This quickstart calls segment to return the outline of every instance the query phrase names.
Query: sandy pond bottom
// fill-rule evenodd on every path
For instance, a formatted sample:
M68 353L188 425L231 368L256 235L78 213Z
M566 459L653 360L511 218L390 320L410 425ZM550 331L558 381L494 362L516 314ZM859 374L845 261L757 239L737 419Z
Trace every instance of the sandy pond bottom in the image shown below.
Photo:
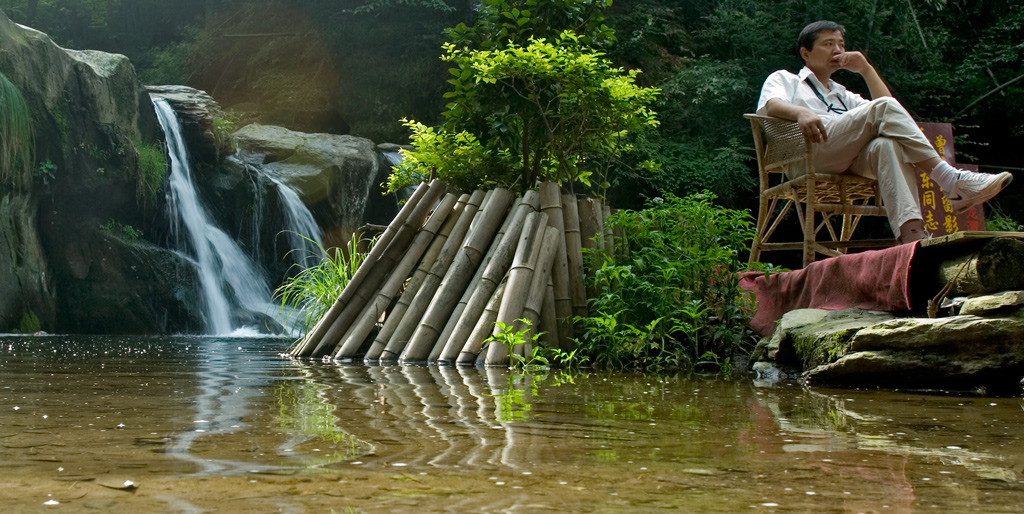
M132 338L0 337L0 512L230 513L287 512L748 512L883 513L1022 512L1024 504L1024 415L1020 398L974 398L891 392L807 389L797 386L645 375L553 372L519 376L508 371L427 367L374 367L293 361L279 356L289 341L264 338Z

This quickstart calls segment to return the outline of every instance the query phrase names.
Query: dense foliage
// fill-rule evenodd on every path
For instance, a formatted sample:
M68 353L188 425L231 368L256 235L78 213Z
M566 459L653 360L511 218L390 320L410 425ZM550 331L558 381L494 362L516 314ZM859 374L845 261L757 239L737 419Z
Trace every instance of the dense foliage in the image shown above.
M656 98L656 89L636 86L637 70L625 71L614 66L598 48L613 41L612 32L601 22L600 9L604 4L583 0L488 0L483 2L472 27L462 24L448 31L449 41L444 46L443 60L452 64L444 126L428 131L420 124L411 124L414 129L412 141L414 148L390 184L392 190L419 182L435 168L440 178L459 189L472 189L482 184L527 189L542 181L556 181L570 190L578 183L589 187L592 175L627 148L626 134L658 125L653 112L648 107ZM447 155L470 154L487 163L486 169L448 161Z
M648 201L643 211L622 210L609 219L617 234L612 253L595 252L591 263L594 294L590 303L590 317L578 320L583 328L579 351L600 367L652 370L711 364L717 369L728 370L730 357L743 345L750 341L749 320L750 299L738 285L738 273L747 269L738 256L748 247L754 225L746 212L722 208L713 203L714 195L706 192L682 198L670 194Z
M710 188L724 204L739 208L754 205L749 127L740 115L753 109L763 77L778 68L798 69L795 36L805 23L827 17L846 25L849 48L865 51L895 94L921 121L953 122L959 160L1014 171L1021 167L1011 152L1024 133L1024 4L991 0L839 0L827 3L808 0L614 0L543 0L528 6L526 0L337 0L259 0L87 0L0 0L0 6L11 19L45 31L64 47L113 51L130 56L144 78L166 82L182 82L213 92L225 107L250 110L330 109L357 135L400 142L411 134L400 120L413 118L429 128L442 123L450 64L439 60L446 39L460 49L503 51L505 41L526 48L531 38L552 42L566 29L582 36L587 46L605 54L620 68L643 71L636 83L662 90L652 107L660 124L657 131L637 137L607 164L610 200L617 205L636 208L663 188L682 196ZM1000 197L1006 214L1020 218L1024 204L1015 198L1016 185ZM836 78L854 90L865 91L857 76L841 71ZM451 134L484 132L466 127L448 127ZM286 80L289 73L303 80Z

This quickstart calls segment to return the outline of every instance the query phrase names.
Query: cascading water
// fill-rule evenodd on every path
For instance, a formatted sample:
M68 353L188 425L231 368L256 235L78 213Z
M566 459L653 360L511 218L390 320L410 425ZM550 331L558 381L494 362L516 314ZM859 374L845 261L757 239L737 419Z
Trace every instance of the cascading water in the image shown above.
M267 177L276 184L282 203L285 207L285 211L288 224L288 234L292 249L290 254L294 262L303 267L310 267L319 264L325 256L321 236L321 231L312 214L302 201L297 192L289 186L273 177Z
M277 310L271 302L271 291L266 279L233 239L211 222L211 218L200 201L194 185L178 120L168 101L155 97L153 101L160 124L164 131L171 164L169 202L173 233L180 249L188 248L198 270L204 303L206 330L209 334L228 334L240 327L233 324L233 312L239 309L254 313L270 316Z

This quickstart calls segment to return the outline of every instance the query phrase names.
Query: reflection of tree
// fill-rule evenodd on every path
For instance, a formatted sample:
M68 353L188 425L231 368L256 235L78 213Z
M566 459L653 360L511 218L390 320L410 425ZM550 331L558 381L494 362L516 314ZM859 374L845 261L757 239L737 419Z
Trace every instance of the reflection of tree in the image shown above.
M274 393L278 408L276 419L282 431L305 436L330 443L335 452L328 455L319 456L314 459L302 459L307 467L317 466L351 459L368 451L369 445L341 429L338 424L339 420L334 414L335 407L326 396L327 386L319 384L310 378L304 381L289 381L278 386Z

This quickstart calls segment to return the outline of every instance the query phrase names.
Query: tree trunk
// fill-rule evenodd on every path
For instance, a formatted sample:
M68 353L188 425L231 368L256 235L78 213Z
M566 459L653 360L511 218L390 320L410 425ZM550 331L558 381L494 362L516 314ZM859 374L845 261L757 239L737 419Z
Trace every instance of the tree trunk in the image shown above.
M1020 289L1024 288L1024 241L1010 238L995 238L981 246L977 251L942 260L933 274L933 280L940 287L952 284L946 296L956 296L986 294L999 291Z

